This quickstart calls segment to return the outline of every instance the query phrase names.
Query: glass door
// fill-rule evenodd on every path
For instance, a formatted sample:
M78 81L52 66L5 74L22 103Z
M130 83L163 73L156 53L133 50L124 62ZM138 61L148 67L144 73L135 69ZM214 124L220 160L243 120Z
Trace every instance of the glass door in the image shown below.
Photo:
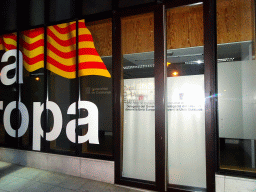
M167 124L168 162L167 166L168 178L168 185L173 186L206 189L206 170L205 147L205 102L204 79L204 56L203 15L203 3L198 3L185 6L172 8L167 10L166 32L167 36L167 88L166 92L167 96Z
M117 183L160 191L179 189L183 191L206 191L205 119L204 56L203 3L189 5L168 9L162 4L154 7L154 13L140 14L121 18L121 40L122 53L121 92L120 112L121 116L120 149L120 164L118 168L119 179Z
M122 18L121 23L121 27L123 58L123 91L122 89L123 98L122 109L123 107L122 116L123 120L122 123L122 153L121 157L123 162L122 171L122 177L133 179L155 182L155 94L154 71L154 13L146 13Z

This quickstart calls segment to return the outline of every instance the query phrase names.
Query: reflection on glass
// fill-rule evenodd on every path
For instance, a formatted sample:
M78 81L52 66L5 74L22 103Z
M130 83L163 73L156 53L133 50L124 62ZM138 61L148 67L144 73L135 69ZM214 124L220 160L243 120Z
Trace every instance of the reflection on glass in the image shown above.
M217 13L218 11L217 24L218 28L217 33L218 44L217 51L218 58L217 71L218 95L218 115L219 137L220 148L219 149L219 154L220 168L234 170L255 172L255 150L256 130L255 132L256 121L255 117L256 111L255 105L256 85L255 73L256 69L255 56L255 38L254 40L255 29L253 23L255 15L254 8L251 6L256 4L254 0L237 0L233 1L227 0L217 0ZM225 10L225 15L222 11ZM226 20L227 17L231 19Z
M87 29L87 34L91 35L88 40L80 38L79 43L79 49L86 49L87 53L83 53L79 54L79 64L80 94L81 101L88 101L96 105L98 110L98 134L99 144L95 144L87 142L82 144L82 153L84 154L88 153L102 155L113 156L113 140L112 117L112 77L111 79L112 71L112 20L103 20L95 22L86 23L86 28L83 20L79 21L84 23L80 24L79 33L83 33L83 30ZM83 135L88 134L89 125L81 125L79 127ZM81 109L79 114L80 118L88 117L89 113L86 109Z
M74 144L68 140L66 133L66 127L69 121L75 118L74 115L68 115L67 111L69 107L72 103L76 102L76 79L75 81L76 73L76 22L72 22L68 23L65 23L48 27L47 30L47 69L49 70L48 77L48 100L53 102L57 104L61 111L63 119L62 122L55 122L56 120L53 115L52 111L48 110L48 126L50 130L47 130L47 132L51 131L56 124L62 124L62 130L60 134L57 139L50 142L50 148L55 151L62 152L74 152L75 150Z
M154 27L154 17L152 13L139 15L123 18L121 22L122 26L122 37L123 63L123 127L122 134L123 138L122 149L123 147L122 156L122 176L130 178L152 181L155 181L155 101L154 64L154 35L153 31Z
M17 147L17 141L15 138L16 134L16 130L15 132L15 136L11 136L6 132L5 127L4 120L3 122L4 111L9 104L14 101L17 101L18 91L17 93L18 88L17 81L14 82L9 85L3 82L3 79L12 79L16 80L17 76L15 78L15 71L14 69L7 71L9 72L5 74L1 73L0 90L0 101L2 101L1 108L2 106L2 110L0 110L0 143L2 146L13 147ZM0 70L2 73L2 69L16 62L17 55L15 50L14 56L12 56L7 59L3 59L3 54L8 54L7 52L13 49L17 49L17 33L10 33L12 34L7 34L0 36L0 55L1 61ZM16 112L15 108L11 114L10 120L11 126L15 131L18 125L17 123L18 121L17 111Z
M21 137L22 141L22 148L27 148L31 149L32 143L31 145L32 138L29 137L32 136L33 124L33 116L41 114L33 114L33 102L37 102L44 103L44 68L43 70L44 64L44 28L38 28L30 30L21 32L19 41L20 45L20 50L23 54L23 83L21 86L21 101L27 108L30 115L29 127L24 136Z
M200 190L206 187L206 171L205 148L205 116L204 99L205 95L204 90L204 68L203 45L203 5L198 4L191 6L178 7L173 9L167 10L167 96L168 104L167 103L168 118L168 183L172 185L179 185L183 186L196 187Z

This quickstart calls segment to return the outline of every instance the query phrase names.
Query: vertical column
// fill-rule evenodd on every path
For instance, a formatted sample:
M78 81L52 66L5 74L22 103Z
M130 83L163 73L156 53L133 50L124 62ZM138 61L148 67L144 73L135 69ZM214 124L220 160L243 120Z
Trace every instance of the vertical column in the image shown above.
M18 1L16 1L17 14L15 15L17 16L16 20L17 24L16 23L17 29L17 39L16 43L17 47L16 59L17 57L16 66L16 87L17 92L16 99L17 97L16 103L16 107L17 123L15 125L17 126L16 129L17 148L20 148L22 144L20 138L18 138L18 126L20 123L21 119L19 113L19 103L21 100L21 88L19 82L20 74L20 70L19 61L20 63L19 54L19 39L21 26L20 25L21 22L18 21L20 21L19 16L21 13L21 11L19 7Z
M47 1L45 1L44 7L45 5L44 12L44 105L43 118L44 116L43 123L44 121L42 128L44 131L43 137L46 138L46 131L49 131L48 124L48 113L46 109L46 103L48 100L48 78L47 61L47 26L49 22L49 2ZM49 150L50 146L49 142L48 144L45 139L42 139L42 150L46 151Z
M166 167L167 164L166 151L167 136L166 131L166 96L165 92L166 88L166 31L165 33L166 24L165 7L162 3L156 6L154 14L154 45L155 53L154 51L155 67L155 100L155 148L156 170L156 183L158 191L166 191L167 186Z
M215 192L215 172L217 171L218 163L218 156L217 152L218 146L218 133L216 125L216 100L214 96L216 92L216 72L217 54L216 15L216 0L206 1L204 3L204 45L205 75L205 98L206 96L205 105L205 125L206 131L205 129L206 135L206 160L207 190L210 192Z
M113 12L112 29L112 49L113 53L112 64L112 96L113 114L112 118L113 122L114 147L115 169L115 183L117 183L121 178L121 170L119 169L122 169L121 164L121 142L122 144L121 137L121 77L122 73L121 62L121 21L120 16L116 10L115 8ZM119 1L113 1L115 2L117 7L118 2Z

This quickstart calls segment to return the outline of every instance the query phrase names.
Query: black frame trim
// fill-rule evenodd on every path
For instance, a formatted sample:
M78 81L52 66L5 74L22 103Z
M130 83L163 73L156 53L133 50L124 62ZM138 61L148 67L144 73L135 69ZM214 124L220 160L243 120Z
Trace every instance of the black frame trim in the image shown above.
M114 148L115 170L115 183L119 183L121 178L121 141L122 143L121 136L121 128L120 130L121 122L120 118L121 116L121 104L122 100L121 95L121 81L122 67L121 62L122 58L121 49L121 22L120 15L115 11L113 11L112 28L112 88L112 101L113 109L112 122L114 137Z
M205 136L206 142L206 167L207 189L208 192L215 192L215 173L217 172L218 162L218 131L216 125L217 110L216 109L217 105L216 104L216 98L212 96L214 96L216 92L216 75L217 53L217 42L216 19L216 0L212 0L208 1L204 1L204 11L203 15L204 19L204 49L205 71L205 99L206 97L205 104L205 125L206 133L205 131L206 138Z
M161 4L157 5L154 14L154 55L155 65L154 69L155 85L155 142L155 160L156 162L155 167L155 171L156 175L155 176L157 188L158 191L166 191L167 189L167 128L167 113L166 108L167 104L166 91L167 77L166 54L166 14L165 5L161 3Z

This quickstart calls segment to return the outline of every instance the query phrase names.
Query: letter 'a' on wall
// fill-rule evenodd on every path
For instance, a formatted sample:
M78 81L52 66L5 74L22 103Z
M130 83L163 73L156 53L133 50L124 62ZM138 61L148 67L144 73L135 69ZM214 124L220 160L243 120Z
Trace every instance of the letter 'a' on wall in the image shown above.
M88 141L92 144L99 144L98 133L98 110L97 106L93 103L88 101L79 101L78 105L78 109L83 109L88 111L88 116L84 118L79 118L78 121L78 126L85 125L89 126L86 134L82 136L78 135L78 144L84 143ZM66 130L66 134L68 138L71 142L76 143L76 124L75 120L71 120L67 125ZM70 114L76 114L76 103L72 103L68 109L67 113Z
M256 81L255 40L255 0L217 0L217 12L219 13L217 19L217 37L218 41L217 52L218 56L217 73L218 101L218 108L219 148L219 158L220 169L224 169L249 172L256 172L256 166L255 162L256 156L255 150L256 142L256 96ZM232 33L228 33L227 31L232 31Z

